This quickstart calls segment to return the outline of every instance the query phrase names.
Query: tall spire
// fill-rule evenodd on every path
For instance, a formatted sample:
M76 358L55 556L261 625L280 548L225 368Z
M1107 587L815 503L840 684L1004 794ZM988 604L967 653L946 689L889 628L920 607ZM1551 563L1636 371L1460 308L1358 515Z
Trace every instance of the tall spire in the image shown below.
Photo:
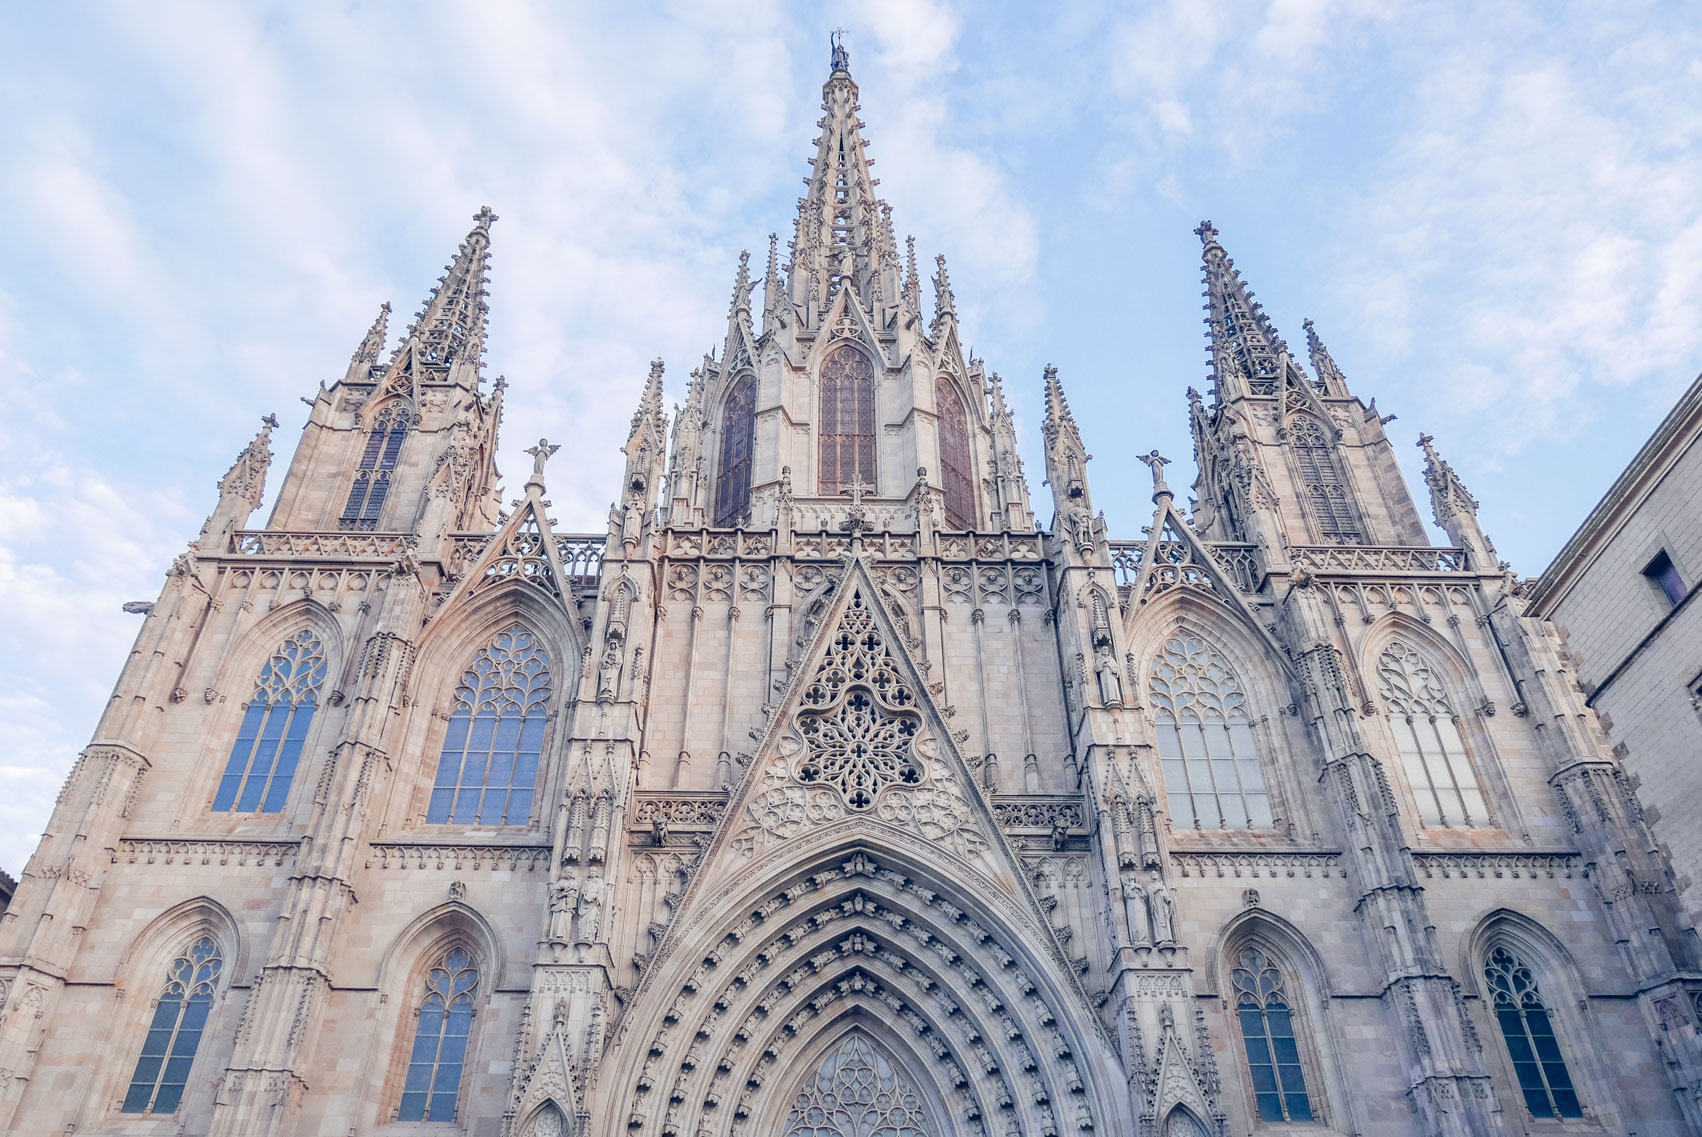
M750 299L753 286L750 280L749 267L750 255L748 251L741 251L730 304L730 318L737 319L741 314L748 320L751 310Z
M276 416L268 413L262 420L262 427L218 482L219 502L203 526L198 543L213 554L223 552L223 540L232 531L241 527L260 504L272 456L270 445L271 431L279 425Z
M1345 377L1316 332L1313 320L1307 318L1302 323L1307 336L1310 362L1326 396L1333 397L1346 397L1350 394Z
M1003 511L1005 527L1013 531L1028 530L1032 525L1032 507L1018 447L1014 418L1005 399L1001 377L993 372L989 381L991 411L993 486L996 492L998 508Z
M819 310L826 307L841 283L849 282L866 308L872 308L876 278L891 255L884 237L883 203L876 197L858 112L858 89L849 72L848 54L836 33L833 43L830 74L823 88L821 118L807 194L799 200L799 212L790 268L791 298L798 305L813 304Z
M378 315L351 359L344 382L361 383L370 381L372 368L377 366L387 340L388 330L388 320L391 310L391 303L387 300L382 305Z
M1440 456L1434 447L1432 436L1421 434L1417 442L1425 457L1425 479L1429 489L1435 522L1447 533L1454 544L1466 549L1474 569L1482 570L1497 563L1498 556L1492 542L1483 531L1477 517L1478 502L1468 491L1451 465Z
M765 335L775 330L779 323L781 309L784 302L784 286L780 277L778 265L778 235L771 232L769 236L769 250L764 285L765 298L763 331Z
M955 297L951 287L945 256L941 254L936 256L937 274L933 279L936 303L933 324L936 336L941 325L947 318L956 319Z
M474 225L414 320L397 354L398 359L411 348L417 349L417 358L422 364L440 366L466 363L476 369L481 361L488 321L487 284L491 224L498 218L486 205L474 216Z
M1280 362L1288 350L1241 277L1218 238L1218 230L1207 220L1195 230L1203 244L1203 275L1206 317L1215 395L1219 403L1240 394L1271 395L1278 393L1282 378Z
M921 312L921 285L915 247L915 236L908 236L906 242L907 253L906 258L906 271L903 289L904 306L909 313L919 319Z

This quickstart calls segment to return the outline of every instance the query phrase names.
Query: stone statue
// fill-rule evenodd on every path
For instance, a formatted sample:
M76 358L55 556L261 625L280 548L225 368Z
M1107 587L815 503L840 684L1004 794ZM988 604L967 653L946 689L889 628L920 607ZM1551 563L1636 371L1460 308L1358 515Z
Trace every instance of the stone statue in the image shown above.
M1102 645L1096 651L1096 671L1101 701L1105 706L1121 706L1123 702L1123 689L1115 658L1109 646Z
M594 869L586 878L577 902L578 926L577 943L597 943L600 931L600 919L605 890L605 884L598 870Z
M1151 906L1152 933L1155 944L1163 947L1175 944L1174 931L1175 902L1170 892L1158 879L1158 873L1150 874L1153 882L1150 894Z
M1129 932L1130 942L1136 946L1148 946L1150 940L1145 893L1135 872L1123 872L1121 890Z
M571 927L579 892L578 885L571 879L563 877L551 883L549 897L550 923L549 937L552 942L567 943L571 935Z
M607 641L599 668L598 698L614 698L618 690L621 666L620 646L618 638L612 637Z

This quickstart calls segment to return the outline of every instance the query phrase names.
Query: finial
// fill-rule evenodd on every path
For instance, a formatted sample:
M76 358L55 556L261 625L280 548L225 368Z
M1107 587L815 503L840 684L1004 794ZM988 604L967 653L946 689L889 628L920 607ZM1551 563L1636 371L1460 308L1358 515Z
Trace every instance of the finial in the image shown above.
M740 252L738 267L731 301L730 316L742 310L748 311L750 294L754 286L750 280L748 267L750 256L747 249Z
M662 378L664 370L664 363L662 359L658 358L651 361L649 375L649 381L653 383L659 383Z
M1219 233L1210 220L1203 220L1194 231L1202 240L1202 245L1207 245L1214 243Z
M831 63L830 70L835 73L842 72L849 73L849 60L848 53L844 45L844 38L847 30L843 28L837 28L830 34L831 52Z
M1156 504L1161 498L1169 498L1174 495L1164 480L1163 471L1169 460L1161 456L1155 448L1151 453L1137 456L1140 461L1148 466L1152 474L1154 482L1153 500Z
M262 418L263 427L267 431L279 428L279 422L274 412Z
M543 487L543 472L546 461L560 449L559 445L551 445L546 438L540 438L536 446L527 449L523 452L533 457L534 465L531 475L526 483L528 489L535 486L541 491Z
M936 322L947 315L956 316L955 298L950 284L945 255L941 254L936 256L937 274L934 280L936 291L936 309L934 318Z
M499 219L487 204L474 215L475 228L479 230L488 230L492 223Z

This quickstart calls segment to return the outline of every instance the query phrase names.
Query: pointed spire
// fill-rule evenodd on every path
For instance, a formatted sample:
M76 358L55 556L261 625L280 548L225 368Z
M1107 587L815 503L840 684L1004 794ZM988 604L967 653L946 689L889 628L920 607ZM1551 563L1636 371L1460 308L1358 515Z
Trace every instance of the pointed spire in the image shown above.
M750 303L751 293L754 287L750 279L749 268L750 253L741 250L730 306L730 318L737 319L742 313L748 323L751 310Z
M429 365L446 366L461 362L477 368L481 361L488 321L487 284L491 225L498 217L486 206L474 216L474 226L463 241L455 257L415 318L397 352L398 360L410 346L417 346L420 361Z
M1283 378L1281 362L1287 349L1218 240L1218 230L1207 220L1195 230L1203 245L1203 280L1211 364L1217 402L1242 394L1275 395Z
M1425 460L1425 479L1429 488L1434 519L1455 544L1466 549L1474 569L1482 570L1498 562L1495 547L1481 527L1477 515L1479 503L1469 492L1451 465L1442 458L1433 446L1433 437L1421 433L1417 443L1423 452Z
M379 314L371 326L351 359L344 381L362 383L369 381L373 367L377 366L387 340L389 316L391 312L391 304L387 299L381 306Z
M771 232L769 236L769 250L764 285L765 299L763 329L763 334L767 334L777 327L780 308L785 299L784 286L779 275L778 250L778 234Z
M1335 397L1346 397L1350 394L1345 377L1316 332L1313 320L1307 318L1302 323L1307 336L1310 362L1326 396Z
M1050 445L1055 435L1063 429L1079 436L1065 396L1057 376L1057 369L1051 365L1046 365L1044 373L1044 395L1046 406L1043 431Z
M933 322L935 329L948 317L955 320L957 316L954 293L951 288L945 255L941 254L936 256L937 273L933 280L936 297L935 311Z
M921 286L915 246L916 242L914 236L908 236L906 243L907 248L905 281L903 287L903 300L905 308L914 316L919 317L921 313Z
M651 361L649 373L639 405L634 414L629 432L629 440L638 437L647 430L665 430L666 419L663 395L663 384L664 362L659 358Z
M269 414L262 419L262 428L240 454L218 483L221 500L229 497L238 498L246 502L250 510L257 508L263 495L265 479L272 456L269 444L272 430L279 425L275 415Z

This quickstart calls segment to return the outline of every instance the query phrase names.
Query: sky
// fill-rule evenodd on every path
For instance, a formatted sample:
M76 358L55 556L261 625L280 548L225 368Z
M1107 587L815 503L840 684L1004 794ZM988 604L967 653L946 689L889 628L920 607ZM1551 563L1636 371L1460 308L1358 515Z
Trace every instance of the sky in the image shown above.
M76 753L87 742L140 624L119 606L158 595L164 571L215 503L214 484L268 412L280 415L274 474L287 462L313 390L337 378L383 300L406 322L484 204L496 210L487 372L509 378L502 469L524 476L523 447L541 434L576 442L550 464L550 494L564 529L600 530L620 473L618 448L652 357L666 360L670 399L723 332L738 253L791 233L835 26L844 27L880 188L924 261L947 254L966 342L1007 380L1040 513L1041 369L1055 363L1091 451L1090 479L1115 536L1139 536L1151 483L1132 455L1159 448L1179 486L1191 476L1185 389L1206 384L1197 224L1208 217L1280 332L1296 346L1309 316L1359 395L1377 398L1410 479L1422 490L1415 438L1428 431L1479 500L1484 526L1520 573L1539 574L1702 366L1702 29L1690 2L1248 0L969 5L930 0L615 5L326 3L9 5L0 16L0 209L8 221L0 265L0 682L0 869L21 871Z

